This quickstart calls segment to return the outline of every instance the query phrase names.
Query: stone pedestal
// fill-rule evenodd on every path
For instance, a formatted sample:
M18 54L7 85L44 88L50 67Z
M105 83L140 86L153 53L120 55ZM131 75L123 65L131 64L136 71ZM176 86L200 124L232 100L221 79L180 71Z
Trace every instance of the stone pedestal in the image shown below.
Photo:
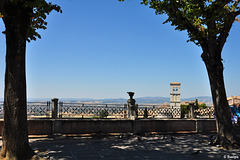
M133 99L134 92L126 92L129 94L130 98L129 100L128 98L128 119L133 120L137 119L138 115L137 114L137 110L138 108L136 104L134 103L136 102L135 99Z
M124 104L124 108L123 115L124 119L127 119L127 115L128 117L127 112L127 108L128 104Z
M188 114L188 118L193 119L195 118L194 113L194 103L189 103L189 108L190 106L189 110L190 109Z
M58 100L60 99L54 98L52 100L52 117L53 119L57 119L58 117Z

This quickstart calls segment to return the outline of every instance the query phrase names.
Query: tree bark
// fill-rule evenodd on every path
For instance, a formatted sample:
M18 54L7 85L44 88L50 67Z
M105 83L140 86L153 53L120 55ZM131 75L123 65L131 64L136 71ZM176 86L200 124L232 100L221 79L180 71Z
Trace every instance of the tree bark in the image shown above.
M30 18L28 13L25 8L20 7L15 4L6 6L5 10L7 14L3 18L6 29L6 64L5 79L4 102L4 122L3 135L2 142L3 140L2 148L0 154L0 159L22 160L29 159L34 155L34 151L30 148L28 140L27 110L26 105L26 85L25 64L26 44L26 40L28 31L30 24Z
M240 142L238 137L236 136L233 125L232 126L231 116L227 99L225 88L223 73L224 68L222 63L221 54L216 51L209 49L207 53L205 51L202 55L202 58L205 63L207 70L209 78L212 96L215 113L216 119L217 133L217 137L214 143L215 144L219 144L225 148L228 149L239 148L240 144L238 143ZM209 48L213 48L215 47L211 47Z

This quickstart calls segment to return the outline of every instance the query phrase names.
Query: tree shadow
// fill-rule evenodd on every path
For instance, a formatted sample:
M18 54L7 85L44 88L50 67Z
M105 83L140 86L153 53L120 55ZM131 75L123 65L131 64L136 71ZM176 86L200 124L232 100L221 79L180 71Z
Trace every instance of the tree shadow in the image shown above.
M208 142L210 138L210 135L192 134L172 134L166 135L159 135L137 136L136 135L130 136L125 135L113 136L102 136L76 137L55 138L35 139L30 139L30 144L37 154L44 158L49 159L76 160L80 159L82 160L97 159L112 159L116 160L125 159L168 159L186 159L224 159L230 157L240 158L240 150L224 150L219 147L209 145Z

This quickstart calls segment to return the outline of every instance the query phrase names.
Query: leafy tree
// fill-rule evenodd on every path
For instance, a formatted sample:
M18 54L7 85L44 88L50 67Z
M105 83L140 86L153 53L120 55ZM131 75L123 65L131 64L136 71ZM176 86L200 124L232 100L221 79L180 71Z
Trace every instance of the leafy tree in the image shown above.
M196 99L195 102L195 109L199 109L198 99Z
M185 118L185 115L188 114L188 113L190 110L188 105L181 105L181 118Z
M228 149L235 148L240 146L239 142L239 138L235 135L233 127L231 121L231 117L226 96L223 74L223 69L224 69L222 61L221 53L232 26L235 21L238 20L237 17L240 13L239 4L240 0L142 0L142 4L146 5L155 10L156 15L167 14L168 18L164 23L170 22L172 26L177 27L174 29L181 31L186 30L189 37L189 41L193 42L197 45L201 47L203 52L201 55L202 59L204 62L208 73L212 95L216 118L217 132L217 137L214 142L214 144L220 144L224 147ZM118 0L123 1L125 0Z
M2 140L3 142L1 151L0 155L0 159L12 159L19 160L30 159L34 154L33 150L30 148L28 140L27 111L26 113L26 87L25 64L26 41L35 40L42 37L35 31L38 29L46 29L47 22L45 20L47 15L53 10L61 12L60 7L44 0L0 0L0 14L3 21L5 25L6 45L6 65L5 78L4 101L4 121L3 136Z
M200 105L199 104L199 109L203 109L208 108L206 104L204 103Z

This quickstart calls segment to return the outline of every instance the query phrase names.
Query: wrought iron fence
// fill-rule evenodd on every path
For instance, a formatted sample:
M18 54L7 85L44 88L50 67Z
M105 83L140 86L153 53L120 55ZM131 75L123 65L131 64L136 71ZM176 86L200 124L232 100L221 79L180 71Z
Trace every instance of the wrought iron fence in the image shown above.
M123 104L98 104L70 103L66 103L60 102L59 105L59 117L62 118L126 118L127 112L127 106Z
M181 116L181 110L177 108L169 108L165 107L162 105L143 104L139 104L138 107L138 117L141 118L145 117L147 114L148 119L149 118L180 118ZM144 115L145 113L145 116Z
M59 105L59 117L62 118L127 118L128 112L127 108L127 104L98 104L70 103L66 103L60 102ZM160 105L156 105L140 104L138 106L138 117L143 119L144 115L145 107L147 110L147 117L150 118L180 118L181 113L180 109L166 108L161 108L164 106Z
M61 118L113 118L124 119L128 117L128 111L127 104L98 104L76 103L67 103L59 102L58 107L58 117ZM167 108L160 104L152 105L154 104L138 104L138 118L156 118L154 119L161 118L181 118L181 109L171 108ZM51 118L52 114L52 108L50 102L27 102L27 110L28 118ZM208 108L202 109L194 110L194 118L215 118L214 113L214 108ZM0 119L4 118L3 117L3 106L4 108L3 102L0 102Z
M27 114L28 118L50 118L51 116L51 103L49 102L27 102ZM0 119L4 118L3 117L3 108L4 106L3 102L0 102Z
M28 102L27 105L27 112L28 118L50 118L52 114L51 109L51 104L48 100L48 102Z
M204 109L200 109L194 110L194 112L195 118L215 118L214 111L214 109L212 108L206 108Z

